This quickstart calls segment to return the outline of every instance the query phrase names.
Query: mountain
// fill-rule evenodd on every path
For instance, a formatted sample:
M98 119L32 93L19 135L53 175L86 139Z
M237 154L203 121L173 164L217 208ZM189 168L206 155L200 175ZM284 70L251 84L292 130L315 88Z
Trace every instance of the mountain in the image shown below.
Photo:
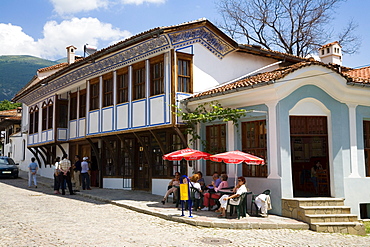
M33 77L36 73L38 69L54 65L58 63L57 61L52 61L26 55L8 55L6 56L0 56L0 101L7 100L11 100L17 92L27 84Z

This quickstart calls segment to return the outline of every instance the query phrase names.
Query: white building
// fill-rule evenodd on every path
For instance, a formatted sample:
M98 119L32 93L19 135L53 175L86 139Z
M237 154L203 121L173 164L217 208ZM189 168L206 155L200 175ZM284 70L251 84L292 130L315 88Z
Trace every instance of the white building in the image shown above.
M258 155L266 159L266 166L250 166L245 164L238 166L237 174L226 164L200 161L197 165L207 178L216 170L225 171L232 177L238 174L247 177L248 186L256 193L268 188L272 190L273 213L282 214L282 199L288 198L316 196L311 184L303 174L310 170L314 161L321 161L328 177L326 186L320 191L320 196L345 198L345 204L350 206L354 213L367 215L370 196L362 190L370 185L370 164L368 159L370 147L370 127L369 73L363 73L367 69L355 70L341 67L341 46L335 42L323 47L325 62L336 63L340 65L328 64L268 50L255 46L238 44L223 33L206 19L173 26L151 29L95 53L88 57L69 64L58 71L34 83L30 83L15 96L14 100L24 103L25 116L22 124L29 127L27 147L32 149L45 170L55 157L67 152L71 158L76 154L92 157L94 171L93 184L100 187L148 190L155 194L164 194L169 179L175 171L189 173L185 162L162 161L162 155L187 146L187 137L182 134L183 126L172 112L171 104L186 104L189 109L195 108L198 104L215 100L228 107L254 110L241 120L238 131L231 123L215 123L199 126L200 133L206 141L216 143L213 150L218 152L238 149Z

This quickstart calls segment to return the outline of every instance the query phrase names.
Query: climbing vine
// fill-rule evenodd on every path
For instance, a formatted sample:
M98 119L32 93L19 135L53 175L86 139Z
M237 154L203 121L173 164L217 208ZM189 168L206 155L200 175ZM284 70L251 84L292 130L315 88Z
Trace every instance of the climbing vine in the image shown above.
M198 123L209 123L218 120L225 122L232 121L235 126L238 127L238 123L240 118L244 117L246 115L247 111L243 109L235 109L227 107L223 107L219 102L215 101L211 101L203 104L198 105L193 111L189 111L185 112L177 106L173 105L177 110L174 114L182 118L182 120L187 126L185 134L189 134L192 138L188 141L193 144L196 140L201 139L200 135L196 132L196 127ZM203 145L205 145L205 141L202 139Z

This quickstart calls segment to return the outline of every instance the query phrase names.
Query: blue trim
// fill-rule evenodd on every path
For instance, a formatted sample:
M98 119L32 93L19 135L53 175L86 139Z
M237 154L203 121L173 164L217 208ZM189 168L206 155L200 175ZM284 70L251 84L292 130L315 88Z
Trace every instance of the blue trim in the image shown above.
M154 99L159 98L163 98L164 105L163 108L163 118L164 118L162 123L165 123L166 121L166 116L167 110L165 106L166 104L165 105L166 99L165 94L161 94L159 95L158 95L150 97L148 103L149 101L148 108L148 116L149 120L151 116L151 108L152 104L151 100ZM153 125L151 121L149 121L148 127L149 126L156 126L159 124L155 124Z
M190 46L186 46L176 49L176 51L179 51L184 50L188 48L191 48L191 53L189 54L194 54L194 46L192 45L188 45Z
M102 108L102 118L103 116L103 112L109 110L109 109L113 109L112 112L111 116L112 118L112 122L111 122L112 124L111 129L114 130L115 128L114 124L115 126L114 118L115 110L114 106L107 106L109 107ZM101 121L102 128L103 128L103 121ZM103 132L103 131L101 128L101 132L103 133L107 133L105 132Z

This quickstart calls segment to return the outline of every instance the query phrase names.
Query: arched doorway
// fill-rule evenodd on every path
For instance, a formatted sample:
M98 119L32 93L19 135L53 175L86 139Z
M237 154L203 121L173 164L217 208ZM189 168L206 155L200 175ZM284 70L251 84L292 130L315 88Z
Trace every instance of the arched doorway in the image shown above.
M330 196L329 166L328 151L328 141L327 118L326 116L290 116L290 128L292 176L293 186L293 196L298 197ZM312 168L317 162L321 162L322 168L317 173L318 178L312 178L313 174Z

